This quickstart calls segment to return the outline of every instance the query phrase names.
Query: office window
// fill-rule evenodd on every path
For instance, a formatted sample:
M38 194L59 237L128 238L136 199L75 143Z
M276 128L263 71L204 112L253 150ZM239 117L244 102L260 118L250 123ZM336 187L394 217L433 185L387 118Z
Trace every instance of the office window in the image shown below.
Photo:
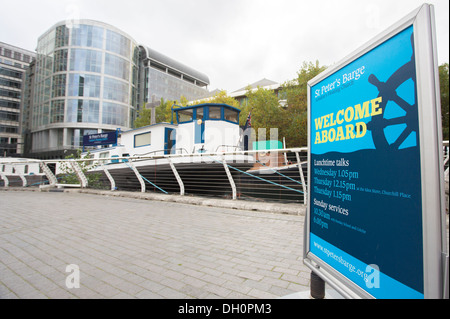
M127 80L129 79L130 71L130 65L128 61L124 59L114 55L107 53L106 52L105 59L105 74L111 75L117 77Z
M129 87L128 83L108 77L104 77L103 96L104 99L114 100L120 102L128 104L129 102L130 94Z
M94 75L88 75L75 73L71 73L69 77L68 96L77 96L92 97L99 98L100 96L101 77Z
M100 48L100 50L103 46L103 37L104 29L100 27L88 25L81 25L77 28L74 28L72 32L72 39L71 44L77 46Z
M52 97L56 97L65 96L66 80L66 74L61 74L53 76L52 89Z
M71 49L70 66L70 71L84 71L95 72L100 73L102 64L102 52L98 51L91 50L85 49Z
M115 103L103 102L102 117L102 123L104 124L108 124L122 126L128 126L128 110L126 106L123 106Z
M68 44L69 34L69 30L64 24L63 26L59 26L56 28L55 39L55 47L60 47L69 45Z
M68 56L68 50L66 49L61 49L63 50L59 50L55 51L54 58L54 72L66 71L67 70Z
M55 100L51 102L51 106L50 123L60 123L64 122L64 108L65 104L64 100Z
M69 99L67 107L67 118L66 122L70 122L79 123L83 122L90 123L99 123L99 101L86 100L80 99Z
M106 39L106 50L115 53L119 54L127 58L130 58L130 40L123 36L113 31L109 30L107 30Z

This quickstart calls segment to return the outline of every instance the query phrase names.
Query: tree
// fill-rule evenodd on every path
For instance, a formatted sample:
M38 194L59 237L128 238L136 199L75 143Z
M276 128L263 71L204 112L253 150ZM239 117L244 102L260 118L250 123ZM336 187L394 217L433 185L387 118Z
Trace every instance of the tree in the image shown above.
M196 101L195 103L190 105L197 105L205 103L212 103L225 104L238 108L240 108L239 102L235 99L232 97L228 96L226 91L225 90L221 90L213 95L212 97Z
M282 132L281 132L286 139L286 143L287 147L299 147L306 146L308 138L307 131L307 109L308 105L307 96L307 82L325 70L327 66L320 66L319 62L317 59L314 65L312 62L304 62L301 68L297 73L297 78L286 82L282 85L283 89L281 94L285 96L287 100L287 105L284 124Z
M279 107L278 97L272 90L259 87L255 91L248 87L246 95L247 97L247 103L243 108L240 115L240 125L245 125L249 113L251 112L251 125L257 134L259 128L266 128L266 137L257 136L258 139L267 140L271 139L270 136L270 129L272 128L278 129L278 134L280 137L280 130L283 126L285 121L283 109Z
M88 187L93 188L102 188L103 186L100 180L101 173L88 172L90 168L94 168L98 163L91 161L77 161L78 164L82 172L85 176L88 182ZM62 184L79 184L80 182L73 168L69 162L62 162L60 168L63 173L61 178ZM76 152L69 155L64 158L67 160L74 160L81 159L82 150L77 148ZM90 158L90 152L88 151L84 158Z
M177 104L181 104L181 106L187 106L188 100L184 96L180 96L180 103L177 101L165 100L161 98L159 106L155 106L155 123L166 122L172 122L172 108L181 107ZM152 108L146 108L145 103L144 106L138 113L138 116L134 123L134 127L137 128L149 125L152 123ZM174 117L174 121L176 124L176 120Z
M151 113L152 113L150 108L146 108L144 103L144 106L138 112L136 120L134 122L134 127L137 128L149 125L151 124Z
M156 112L155 110L156 118L156 123L165 122L169 122L169 124L172 120L172 108L176 103L176 101L172 101L170 100L164 101L163 97L162 99L161 97L161 102L159 106L156 107ZM174 122L176 122L176 119L174 119Z
M449 64L445 63L439 66L440 91L441 109L442 122L442 126L443 140L449 140Z

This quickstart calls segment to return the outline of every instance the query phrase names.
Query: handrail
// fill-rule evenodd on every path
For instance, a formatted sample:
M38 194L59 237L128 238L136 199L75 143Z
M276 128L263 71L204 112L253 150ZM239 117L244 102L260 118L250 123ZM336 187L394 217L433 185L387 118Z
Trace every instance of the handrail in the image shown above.
M263 150L241 150L198 153L189 153L183 148L183 153L171 154L154 154L165 150L155 151L139 155L115 157L95 158L39 160L35 159L3 159L0 163L0 179L4 188L16 186L28 187L50 182L46 187L66 187L56 181L64 174L61 168L62 164L68 167L83 167L73 172L80 182L80 187L98 187L123 190L160 191L167 193L192 194L199 189L203 192L224 198L260 200L269 198L306 203L308 197L307 172L306 168L308 147L302 147L296 148ZM283 165L277 162L278 157L269 160L275 161L260 164L256 155L267 151L285 153L293 165ZM449 141L443 141L444 168L445 172L444 179L448 183ZM93 172L100 174L101 183L97 184L86 181ZM8 166L5 172L1 172L2 165L15 166L15 174ZM145 184L153 186L146 190ZM38 173L39 165L43 170ZM25 165L31 166L25 170Z

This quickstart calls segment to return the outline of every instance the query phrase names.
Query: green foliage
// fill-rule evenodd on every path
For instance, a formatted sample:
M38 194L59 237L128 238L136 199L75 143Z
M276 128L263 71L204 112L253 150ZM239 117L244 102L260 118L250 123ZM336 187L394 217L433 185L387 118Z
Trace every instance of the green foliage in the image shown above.
M94 167L93 162L91 161L80 161L77 162L81 169L81 170L86 177L88 181L88 186L91 188L100 188L101 186L100 178L102 173L88 173L88 170ZM80 182L75 172L69 162L63 162L60 167L63 173L61 180L62 184L79 184ZM64 158L68 160L73 159L81 159L81 154L82 152L80 148L75 153L67 156ZM87 152L86 158L91 157L90 152Z
M275 128L279 129L284 126L285 118L283 109L279 107L278 97L274 94L272 90L264 89L259 87L255 90L247 89L247 103L243 108L241 112L239 121L241 126L245 125L249 113L251 110L251 124L256 133L258 133L258 129L265 128L266 130L266 140L270 140L270 128ZM258 136L257 139L264 139ZM278 132L280 138L280 131L279 133Z
M306 146L308 138L307 125L307 82L325 70L327 66L320 66L319 61L313 62L304 62L295 79L285 82L278 95L287 100L287 108L279 107L279 98L273 91L260 88L252 91L250 87L247 88L247 103L242 107L239 121L241 126L245 125L248 114L252 111L252 128L257 132L259 128L266 128L266 139L270 139L270 128L278 128L278 135L280 140L285 136L287 147L299 147ZM449 64L444 62L439 68L443 139L449 140ZM161 104L156 109L156 122L171 122L171 109L178 106L178 101L165 101L161 98ZM239 101L227 95L227 91L221 90L211 98L198 101L193 105L205 103L224 103L240 109ZM135 128L151 124L151 110L143 108L135 122ZM186 106L188 102L186 98L182 97L180 102L181 106Z
M280 133L286 138L286 143L287 147L301 147L307 145L307 109L308 105L307 96L307 82L325 70L326 66L320 66L317 60L314 65L312 62L303 62L302 68L297 73L297 78L293 80L285 82L282 86L282 95L286 97L287 101L287 105L285 117L286 120L283 124L283 128Z
M151 124L151 113L152 113L150 108L146 108L144 103L144 105L141 110L138 111L137 117L135 121L134 122L134 127L137 128L149 125Z
M163 101L165 100L161 98L161 102L159 106L158 107L157 106L155 111L156 115L156 123L166 122L170 123L172 119L171 116L172 116L171 111L172 107L176 104L176 101L172 101L168 100L169 101ZM174 123L176 123L176 119L174 117Z
M180 102L176 101L167 100L167 101L161 98L160 105L155 108L155 123L168 122L169 124L172 120L172 107L175 108L182 106L188 106L188 99L181 95ZM144 105L142 109L138 112L138 116L134 123L134 127L137 128L149 125L151 124L152 114L152 109L148 108ZM176 123L176 119L174 117L174 123Z
M221 90L209 98L196 101L195 103L190 105L197 105L205 103L210 103L225 104L238 108L240 108L239 103L237 100L232 97L228 96L226 91L225 90Z

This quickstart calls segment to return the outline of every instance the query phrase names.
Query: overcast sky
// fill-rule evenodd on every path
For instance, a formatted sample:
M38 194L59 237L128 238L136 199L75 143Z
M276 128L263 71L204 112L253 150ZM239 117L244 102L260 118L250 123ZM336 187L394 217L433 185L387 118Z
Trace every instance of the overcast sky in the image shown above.
M231 92L263 78L267 78L281 83L295 78L303 62L319 60L321 65L332 65L423 4L422 0L137 0L24 0L20 1L2 1L0 15L0 41L34 51L36 47L38 37L59 21L76 18L98 20L112 25L127 33L139 43L144 44L207 75L210 80L209 90L222 89ZM439 65L449 61L449 0L429 0L435 6Z

